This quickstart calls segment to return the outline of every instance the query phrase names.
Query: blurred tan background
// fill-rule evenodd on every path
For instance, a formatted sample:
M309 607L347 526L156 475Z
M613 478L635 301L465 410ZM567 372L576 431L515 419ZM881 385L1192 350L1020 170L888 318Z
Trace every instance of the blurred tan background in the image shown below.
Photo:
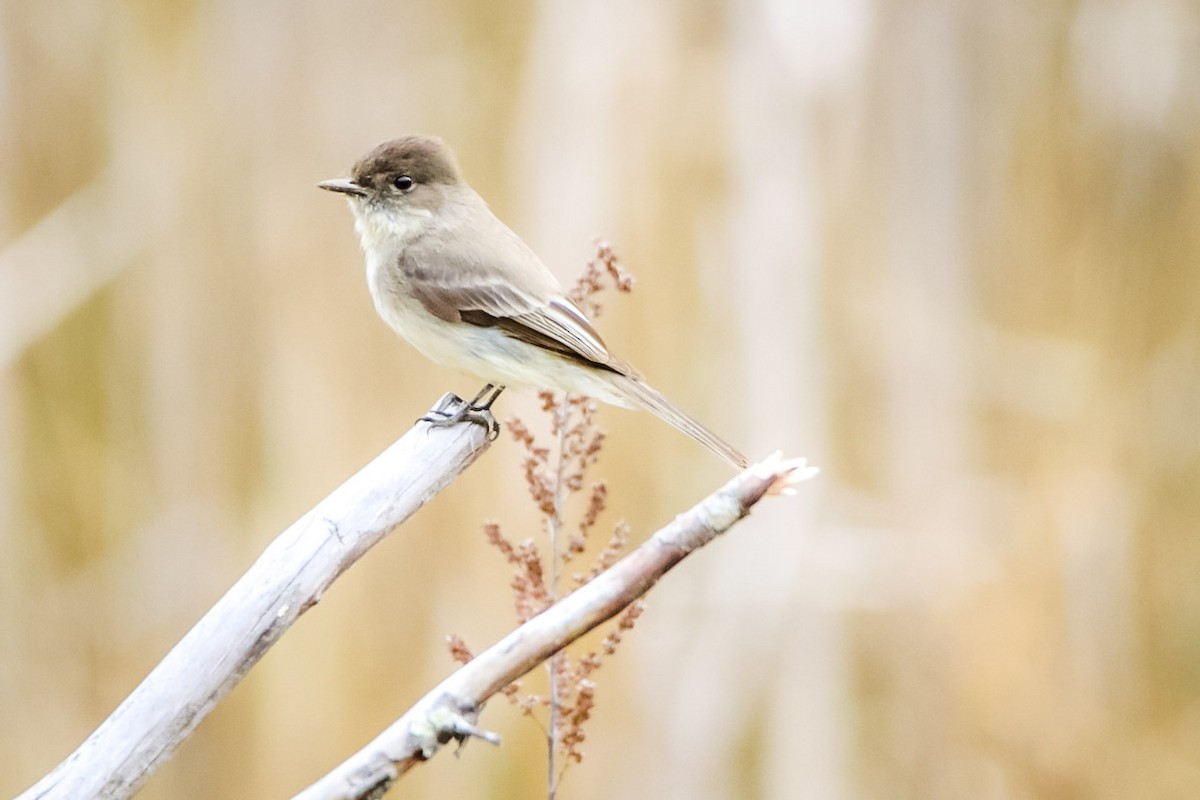
M456 146L468 179L566 282L580 271L596 234L609 238L641 283L600 321L607 338L665 392L757 458L779 447L824 467L794 500L769 502L730 535L668 577L623 649L603 670L584 763L567 774L561 798L1184 798L1200 793L1200 10L1185 0L878 2L863 0L560 3L418 2L4 2L0 3L0 796L17 794L69 754L282 529L400 434L445 390L474 391L476 381L426 363L374 317L348 209L314 183L341 174L371 145L405 132L439 133ZM512 442L505 437L477 466L337 583L147 784L143 798L288 797L342 760L453 667L440 642L452 630L480 648L509 629L508 570L482 540L480 522L496 517L512 536L537 535ZM729 476L722 462L649 416L604 408L611 520L628 517L639 540ZM401 784L402 797L538 797L544 790L541 731L499 701L482 718L506 743L438 757ZM499 411L533 416L533 393L508 392Z

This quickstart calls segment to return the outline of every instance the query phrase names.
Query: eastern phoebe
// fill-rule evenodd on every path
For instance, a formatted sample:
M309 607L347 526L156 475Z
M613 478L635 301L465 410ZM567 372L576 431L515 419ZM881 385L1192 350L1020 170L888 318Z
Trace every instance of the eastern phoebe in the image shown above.
M368 282L377 311L387 324L430 359L468 372L499 386L524 385L582 394L622 407L647 409L740 468L748 464L743 455L650 387L630 365L611 354L593 326L531 249L490 211L484 200L463 180L452 150L438 139L413 135L383 143L355 163L350 178L322 181L320 188L346 194L365 253ZM476 405L492 388L490 384L463 412ZM481 407L490 405L498 390Z

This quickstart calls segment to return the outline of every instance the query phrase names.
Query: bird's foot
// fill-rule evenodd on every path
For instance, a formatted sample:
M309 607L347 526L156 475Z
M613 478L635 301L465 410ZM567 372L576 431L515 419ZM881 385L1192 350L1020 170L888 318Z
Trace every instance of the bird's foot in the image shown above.
M487 384L471 401L465 402L455 394L447 393L429 413L418 420L426 422L435 427L446 427L465 421L481 425L487 429L490 442L498 436L500 427L490 411L491 406L506 387Z

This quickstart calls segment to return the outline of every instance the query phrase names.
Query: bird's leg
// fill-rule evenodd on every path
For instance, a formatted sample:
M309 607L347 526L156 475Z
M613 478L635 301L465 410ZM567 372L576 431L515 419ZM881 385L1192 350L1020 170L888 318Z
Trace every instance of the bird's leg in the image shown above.
M502 385L498 386L494 386L489 383L473 399L469 405L474 411L488 411L506 387Z
M492 402L482 406L478 403L490 392L496 387L489 383L468 402L464 403L461 398L452 393L446 395L441 399L436 407L430 410L430 414L418 421L425 421L438 426L452 425L465 419L471 411L487 410ZM450 413L446 409L457 404L462 404L458 410ZM430 415L440 415L435 418L430 418Z
M489 430L489 438L494 440L499 432L499 425L490 412L490 407L505 388L488 383L468 402L464 402L453 393L444 397L436 407L418 421L424 421L435 427L443 427L453 425L464 420L482 425ZM450 412L445 409L457 403L462 403L456 411Z

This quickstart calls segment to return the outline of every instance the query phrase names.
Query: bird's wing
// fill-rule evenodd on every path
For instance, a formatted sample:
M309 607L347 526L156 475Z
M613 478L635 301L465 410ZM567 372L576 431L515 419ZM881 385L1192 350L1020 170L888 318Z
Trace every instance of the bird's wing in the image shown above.
M443 320L497 328L513 338L584 363L628 375L634 374L630 367L612 355L584 313L562 291L551 273L519 238L496 219L497 229L488 237L458 237L452 246L437 246L437 242L426 242L424 247L410 249L400 256L399 266L414 297L430 312ZM486 250L470 248L466 241L485 239L493 246Z

